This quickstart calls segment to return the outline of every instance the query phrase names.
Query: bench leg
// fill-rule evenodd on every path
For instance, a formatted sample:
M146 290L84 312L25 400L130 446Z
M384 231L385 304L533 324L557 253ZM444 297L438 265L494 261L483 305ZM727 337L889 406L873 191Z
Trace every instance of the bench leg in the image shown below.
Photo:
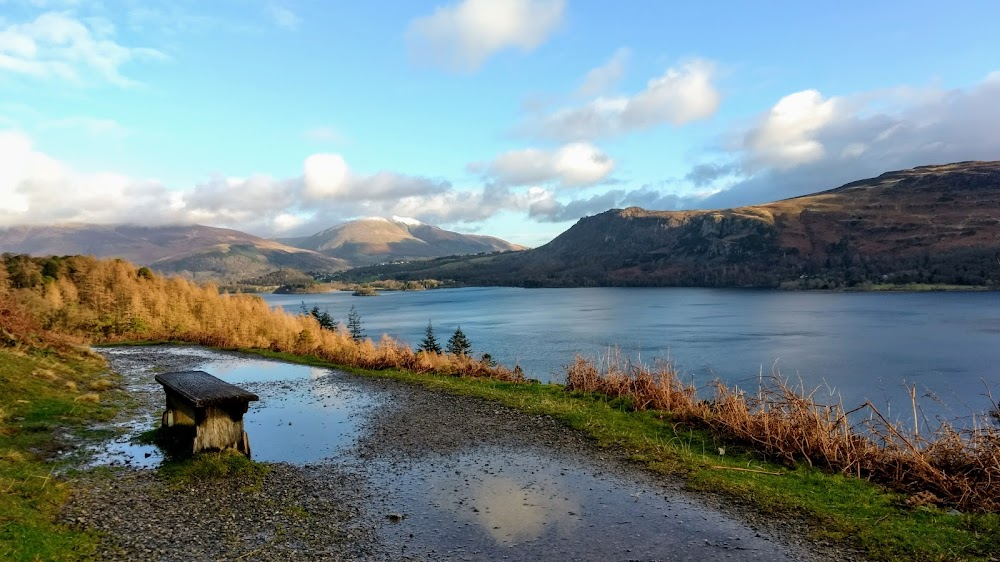
M240 442L237 447L237 450L242 453L248 458L252 457L251 456L251 452L248 435L246 431L242 431L242 434Z

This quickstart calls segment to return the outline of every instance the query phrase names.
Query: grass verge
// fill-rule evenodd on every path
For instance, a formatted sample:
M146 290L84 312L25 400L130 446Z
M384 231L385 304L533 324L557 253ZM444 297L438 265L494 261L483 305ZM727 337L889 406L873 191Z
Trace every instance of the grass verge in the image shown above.
M593 437L602 446L623 448L633 459L654 471L684 477L690 488L715 494L750 507L810 523L803 530L815 538L842 542L865 551L872 559L888 561L919 560L995 560L1000 557L1000 515L960 513L933 507L909 507L903 497L862 479L827 472L801 464L779 464L767 461L754 451L722 441L706 431L693 429L673 421L668 413L652 410L636 411L628 399L612 399L597 393L568 392L561 385L519 384L491 380L423 374L394 370L374 371L338 366L316 358L256 350L245 350L266 357L303 364L331 367L366 376L390 378L445 392L494 400L528 413L551 416Z
M217 452L203 452L191 457L173 460L168 460L160 467L159 474L174 486L180 487L199 482L227 479L239 481L244 487L253 488L261 486L263 479L270 470L268 465L254 462L241 453L231 450Z
M96 547L98 536L60 524L57 518L70 493L70 484L55 475L62 463L59 456L67 447L66 438L87 437L89 424L110 419L122 402L122 394L114 390L118 383L108 374L102 359L83 351L56 352L38 349L28 350L0 348L0 492L0 560L67 560L88 557Z

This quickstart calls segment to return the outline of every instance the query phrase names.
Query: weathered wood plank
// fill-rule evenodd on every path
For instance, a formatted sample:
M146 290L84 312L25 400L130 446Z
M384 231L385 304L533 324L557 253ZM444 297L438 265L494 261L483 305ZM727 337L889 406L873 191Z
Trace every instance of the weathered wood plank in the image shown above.
M176 372L157 374L154 379L167 389L172 390L191 402L194 407L199 408L231 402L246 402L259 400L258 395L226 382L203 371L182 371Z

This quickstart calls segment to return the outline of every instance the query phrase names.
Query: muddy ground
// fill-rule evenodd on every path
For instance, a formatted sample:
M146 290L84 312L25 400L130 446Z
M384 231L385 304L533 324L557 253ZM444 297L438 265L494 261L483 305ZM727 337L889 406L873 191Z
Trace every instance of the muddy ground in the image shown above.
M98 559L120 560L863 560L856 551L809 539L805 522L774 517L711 495L686 492L682 481L655 475L628 461L625 452L600 448L584 435L544 416L527 415L485 400L441 394L403 383L331 371L311 380L255 382L246 386L262 396L260 419L299 383L313 389L363 395L367 398L351 415L355 430L320 461L270 462L271 470L260 484L235 480L178 486L161 478L154 465L158 455L137 446L105 463L116 466L109 478L105 473L83 476L63 518L70 524L102 532L103 539ZM211 351L158 347L98 349L126 380L139 405L116 422L137 432L154 425L162 409L162 390L151 380L155 372L190 369L213 357L253 363L263 360ZM272 445L276 434L249 431L256 451Z

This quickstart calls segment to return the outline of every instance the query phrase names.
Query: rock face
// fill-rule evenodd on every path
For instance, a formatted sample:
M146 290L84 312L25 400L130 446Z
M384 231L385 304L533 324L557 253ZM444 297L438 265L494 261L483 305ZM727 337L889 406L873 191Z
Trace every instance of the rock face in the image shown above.
M305 238L280 240L285 243L303 249L315 251L331 257L342 259L356 266L393 261L402 261L453 255L460 255L522 250L526 248L494 237L462 234L420 223L411 219L400 219L367 218L343 223Z
M1000 286L1000 162L965 162L892 172L819 193L761 205L710 211L649 211L637 208L615 209L584 219L543 247L465 266L453 262L438 270L425 267L418 275L398 272L397 278L428 277L449 278L468 283L535 286L634 285L834 287L870 283L939 283Z
M37 255L93 255L97 257L117 257L167 273L187 272L194 277L237 278L263 274L286 266L312 272L327 272L345 269L346 263L318 253L291 247L235 230L196 225L147 227L134 225L111 225L69 224L49 226L22 226L0 229L0 251Z

